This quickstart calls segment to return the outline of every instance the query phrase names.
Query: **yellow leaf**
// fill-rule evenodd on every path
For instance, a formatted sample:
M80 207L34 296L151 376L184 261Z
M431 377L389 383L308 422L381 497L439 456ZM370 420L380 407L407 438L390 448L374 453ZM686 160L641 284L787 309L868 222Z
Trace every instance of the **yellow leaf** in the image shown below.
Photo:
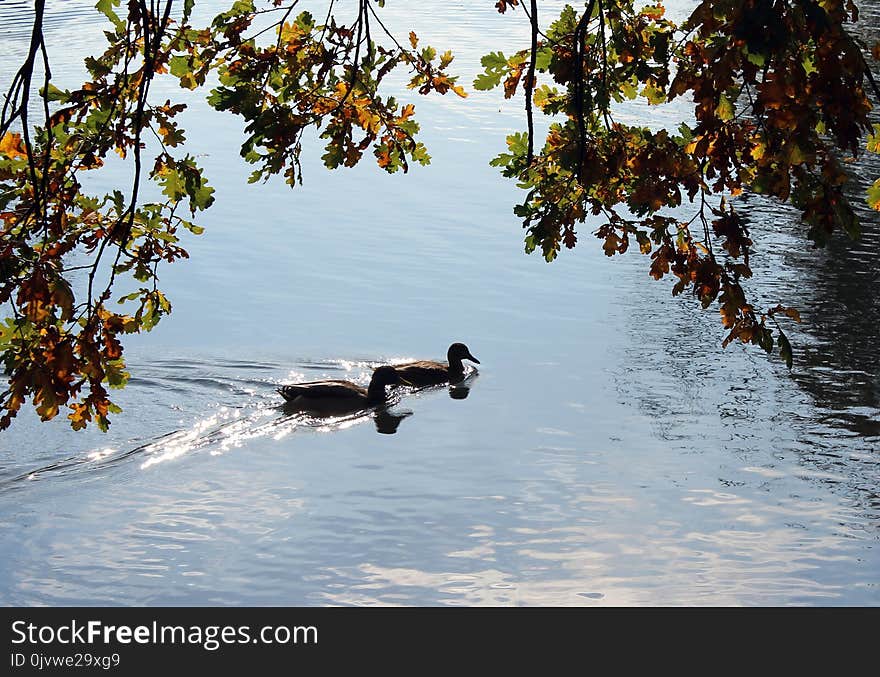
M880 179L878 179L867 189L868 198L867 200L870 207L875 210L880 211Z
M867 150L876 153L880 153L880 124L875 123L873 126L873 133L868 135L867 140Z
M356 108L358 123L362 129L374 134L378 133L381 126L381 119L369 110L364 108Z
M2 153L11 159L20 158L27 158L27 154L22 141L21 135L13 132L7 132L0 141L0 153Z
M323 97L318 99L317 99L313 105L313 110L316 114L323 115L332 111L337 107L338 103L330 97Z
M657 20L662 18L665 13L665 8L659 4L644 7L639 14L648 18Z
M766 145L763 143L758 143L752 147L751 152L752 158L755 160L759 160L763 158L766 152Z

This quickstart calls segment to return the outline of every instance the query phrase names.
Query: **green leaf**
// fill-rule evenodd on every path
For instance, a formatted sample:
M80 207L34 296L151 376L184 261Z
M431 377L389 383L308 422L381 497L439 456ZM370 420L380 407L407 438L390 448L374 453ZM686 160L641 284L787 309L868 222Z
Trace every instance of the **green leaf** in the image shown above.
M157 290L155 294L157 298L159 306L162 312L167 314L171 312L172 308L170 301L167 298L162 292Z
M808 75L817 72L818 69L816 67L812 55L808 54L805 54L802 60L802 64L805 72Z
M772 352L773 346L773 341L772 330L766 328L762 326L758 328L757 339L758 345L764 349L768 354Z
M694 138L693 130L685 123L683 121L678 128L679 133L685 145L691 142Z
M780 329L777 339L777 343L780 349L780 355L789 370L791 370L793 363L793 357L791 344L784 333Z
M46 97L48 101L59 102L67 102L70 98L70 92L67 90L61 90L53 84L49 83L47 91L44 93L41 87L41 93Z
M121 215L125 209L125 198L120 190L114 190L112 194L112 201L116 209L117 214Z
M105 378L108 384L112 388L117 389L125 387L130 377L130 373L125 370L125 362L121 359L108 361L105 365Z
M559 97L560 93L556 88L544 84L534 90L533 100L536 106L542 110L546 108L552 99Z
M495 70L505 69L507 66L507 59L502 52L493 52L483 56L481 59L481 65L485 68Z
M119 6L121 0L98 0L95 6L96 9L109 19L117 30L117 33L124 31L126 27L126 25L115 12L113 8Z
M734 115L734 105L723 93L719 98L719 103L715 110L716 116L723 121L729 121L733 119Z
M26 336L31 333L31 327L30 322L23 318L22 322L17 321L13 318L5 318L0 324L0 345L5 351L12 340L17 336L23 334Z
M548 38L553 41L557 41L564 36L572 34L577 26L578 18L576 11L571 5L566 4L561 11L559 19L552 23L547 32Z
M538 49L536 56L535 63L536 69L539 71L544 71L548 70L553 56L553 52L551 48L545 46Z
M876 153L880 153L880 124L875 123L871 126L873 127L873 133L869 134L867 138L867 150Z
M184 227L189 231L196 235L200 235L203 234L205 230L204 227L199 226L187 221L183 220L181 222Z
M154 233L155 238L164 242L169 243L174 243L179 241L177 237L171 233L164 231L159 231Z
M788 163L791 165L797 165L802 164L807 160L807 156L803 152L796 142L791 141L786 147L786 152Z
M197 210L205 210L213 204L214 200L214 188L208 186L207 181L198 173L199 180L198 184L193 184L188 186L191 203L191 210L193 213Z
M331 142L326 148L326 153L322 156L325 166L331 169L334 169L340 166L343 162L345 158L345 154L341 146Z
M846 234L852 239L859 239L861 236L861 228L858 216L852 208L847 199L843 198L834 202L834 215Z
M867 202L870 207L875 210L880 211L880 179L877 179L867 190Z
M105 76L111 72L113 69L101 61L90 56L89 56L84 59L84 64L91 75L95 78L99 78Z
M643 89L641 93L648 101L650 104L655 105L660 104L666 101L666 95L662 89L651 84L647 84ZM732 116L732 109L731 111L731 118Z
M173 201L178 202L186 196L186 192L183 178L179 172L174 168L168 167L159 176L159 183L162 187L162 193L172 199Z
M184 73L180 78L180 86L186 89L190 90L194 90L199 85L193 74L189 73Z
M764 54L757 53L747 52L747 57L749 62L760 68L764 66L766 60Z
M144 330L149 332L154 328L160 319L160 315L157 311L155 302L152 297L148 297L144 303L143 307L138 311L137 318L138 316Z
M431 158L427 151L427 149L423 143L418 142L415 147L411 152L411 157L422 165L426 165L430 164Z
M528 145L528 134L524 132L510 134L506 139L509 149L516 155L524 155L527 153Z
M312 14L307 11L303 11L295 19L294 25L304 33L309 33L315 29L315 20Z
M475 89L483 91L490 90L499 85L502 77L502 73L483 73L476 77L473 83Z
M172 75L179 78L191 73L190 62L188 58L184 56L177 55L170 58L169 61L169 69Z

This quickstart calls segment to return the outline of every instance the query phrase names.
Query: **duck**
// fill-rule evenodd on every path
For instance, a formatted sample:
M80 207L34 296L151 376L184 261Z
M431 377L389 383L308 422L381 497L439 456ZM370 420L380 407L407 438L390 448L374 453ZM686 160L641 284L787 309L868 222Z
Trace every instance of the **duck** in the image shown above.
M395 365L393 367L399 376L410 384L417 387L460 382L464 377L464 366L462 360L466 359L480 365L480 361L471 354L468 348L464 343L456 342L449 346L446 363L434 361L419 361Z
M344 414L385 404L387 395L386 386L399 384L410 385L409 381L400 376L394 368L389 366L381 366L374 370L369 386L364 388L352 382L343 380L328 380L285 385L277 389L284 399L287 407L324 414Z

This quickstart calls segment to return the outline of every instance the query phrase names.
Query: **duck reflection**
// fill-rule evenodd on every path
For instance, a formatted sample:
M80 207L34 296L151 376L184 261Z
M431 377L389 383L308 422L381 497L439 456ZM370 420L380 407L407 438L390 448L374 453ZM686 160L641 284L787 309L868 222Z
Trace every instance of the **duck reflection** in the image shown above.
M450 398L458 400L462 400L467 398L473 385L478 377L478 372L474 369L470 374L466 375L463 379L450 385L448 391Z
M292 421L314 427L318 427L326 429L342 429L347 428L368 418L372 418L377 432L383 434L395 434L403 419L412 415L413 411L392 411L385 404L373 409L366 408L341 415L331 412L305 411L300 407L287 401L281 405L282 416L278 423Z
M395 412L389 411L387 408L383 407L376 410L373 415L374 422L377 432L384 434L395 434L402 420L412 415L412 411Z

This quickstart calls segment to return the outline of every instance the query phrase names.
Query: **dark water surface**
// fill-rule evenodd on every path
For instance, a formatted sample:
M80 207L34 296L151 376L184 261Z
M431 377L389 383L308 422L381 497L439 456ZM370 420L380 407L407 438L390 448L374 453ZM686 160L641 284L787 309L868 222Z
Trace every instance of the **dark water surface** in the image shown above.
M723 334L715 311L698 312L692 299L671 298L669 284L650 281L645 258L633 254L608 260L583 227L580 246L551 265L523 254L519 222L510 212L518 190L487 165L510 131L524 127L519 104L475 91L467 100L414 98L433 165L390 177L371 165L330 173L321 168L318 148L310 148L303 188L245 184L249 168L237 158L241 125L159 80L155 92L191 102L184 126L217 191L217 204L201 219L207 233L187 242L192 259L161 274L175 312L150 334L131 340L127 353L134 378L117 399L124 408L108 434L71 432L62 419L45 425L24 412L0 440L0 602L6 604L452 604L747 604L880 604L878 325L877 219L865 213L864 238L855 244L839 238L821 252L810 249L790 211L751 196L739 201L756 239L755 267L770 276L751 287L760 307L781 302L801 308L805 326L789 332L796 344L794 372L752 348L720 346ZM465 389L401 393L388 412L327 422L284 413L274 387L283 382L331 377L366 382L372 367L387 360L442 357L451 341L464 340L483 364ZM527 32L522 18L499 17L490 3L453 2L429 5L391 1L382 16L439 48L453 47L464 82L470 83L482 53L518 45ZM85 0L50 2L49 38L58 84L76 85L83 57L99 43L101 25ZM0 86L6 86L27 44L30 2L0 2ZM632 108L622 114L659 125L676 111ZM101 189L129 181L123 169L103 174ZM865 162L865 178L880 169Z

